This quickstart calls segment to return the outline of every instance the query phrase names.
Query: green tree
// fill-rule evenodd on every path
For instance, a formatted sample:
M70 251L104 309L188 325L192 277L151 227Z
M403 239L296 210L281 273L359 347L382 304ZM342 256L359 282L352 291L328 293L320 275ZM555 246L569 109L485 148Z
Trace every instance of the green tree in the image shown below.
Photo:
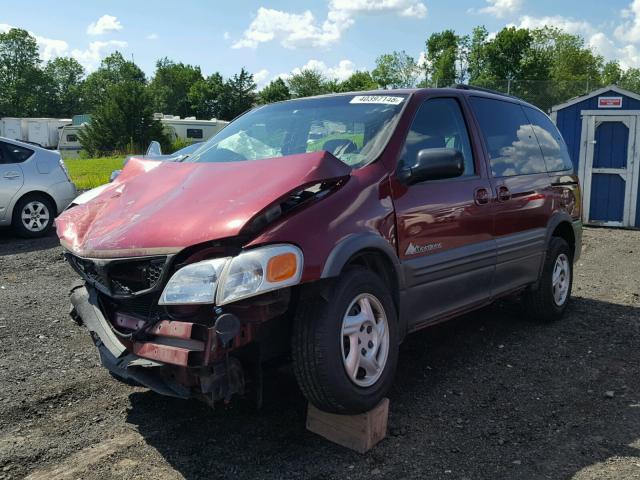
M48 62L43 70L46 87L41 104L41 113L44 115L58 117L70 117L81 112L81 94L83 79L85 73L84 69L77 60L69 57L58 57Z
M260 103L265 104L291 99L291 93L285 81L281 78L277 78L273 80L260 91L258 95L259 101Z
M601 78L603 85L620 85L624 73L618 61L609 61L603 66L602 71Z
M134 82L142 85L146 85L146 78L144 73L134 62L126 60L121 53L116 51L103 59L99 68L88 76L82 86L82 93L84 109L89 112L94 112L101 104L107 96L107 92L111 86L127 82Z
M409 88L415 86L420 71L414 58L410 56L404 51L395 51L389 54L383 54L376 59L376 67L371 73L373 80L382 88Z
M323 74L320 71L312 69L305 69L291 76L287 81L288 87L293 97L299 98L313 96L328 93L327 80Z
M253 79L253 75L243 68L240 72L227 80L218 98L216 105L216 117L225 120L231 120L241 114L253 107L256 102L257 98L255 91L256 85Z
M40 68L40 60L36 40L26 30L14 28L5 33L0 33L0 116L29 116L37 112L41 93L43 89L43 77Z
M166 146L169 142L163 131L161 123L153 118L152 100L144 85L140 82L131 80L116 83L108 87L104 99L94 111L91 122L80 132L79 136L82 147L92 156L101 156L116 152L121 153L137 153L143 151L152 140L157 140Z
M225 86L223 77L217 71L205 79L200 80L192 85L187 95L187 98L195 115L199 118L208 119L219 116L219 100L222 99Z
M378 85L373 79L371 75L368 71L356 71L347 79L340 83L339 87L339 91L344 92L351 92L373 90L377 89Z
M485 76L485 54L484 50L488 40L489 34L487 30L484 26L479 26L474 28L469 41L468 50L468 67L469 83L476 84L479 80L481 78Z
M186 65L182 63L176 63L166 57L157 61L155 75L149 84L149 88L153 101L153 107L156 112L162 112L177 115L184 117L191 116L195 113L188 98L188 94L191 88L194 84L204 80L199 66Z
M428 39L426 43L426 56L428 63L428 67L427 72L430 76L431 84L435 86L445 86L460 81L464 74L463 72L458 72L456 65L458 61L461 50L460 46L461 38L455 34L454 30L445 30L445 31L433 33Z
M620 81L620 86L625 89L638 93L640 93L640 69L636 68L628 68L622 75Z

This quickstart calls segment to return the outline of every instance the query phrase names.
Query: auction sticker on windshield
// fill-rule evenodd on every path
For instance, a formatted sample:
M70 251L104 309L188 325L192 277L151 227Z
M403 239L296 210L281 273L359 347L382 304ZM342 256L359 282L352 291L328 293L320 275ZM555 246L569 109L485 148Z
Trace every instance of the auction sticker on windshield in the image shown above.
M363 95L357 96L351 99L350 104L379 104L398 105L403 102L404 98L397 96L373 95Z

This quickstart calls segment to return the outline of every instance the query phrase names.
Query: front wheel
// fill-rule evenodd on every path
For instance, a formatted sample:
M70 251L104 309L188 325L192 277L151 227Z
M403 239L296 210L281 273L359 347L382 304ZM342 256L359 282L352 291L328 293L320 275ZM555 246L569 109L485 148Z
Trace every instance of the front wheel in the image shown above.
M564 239L557 237L552 237L546 254L545 262L539 283L538 288L527 291L524 295L524 305L528 313L532 318L548 322L560 319L566 310L571 294L573 275L573 258L571 249Z
M397 314L388 288L376 274L364 268L354 268L348 270L338 278L326 298L318 297L300 303L295 318L292 349L294 369L300 388L309 401L323 411L344 414L362 413L375 407L388 391L394 379L398 355L398 339Z

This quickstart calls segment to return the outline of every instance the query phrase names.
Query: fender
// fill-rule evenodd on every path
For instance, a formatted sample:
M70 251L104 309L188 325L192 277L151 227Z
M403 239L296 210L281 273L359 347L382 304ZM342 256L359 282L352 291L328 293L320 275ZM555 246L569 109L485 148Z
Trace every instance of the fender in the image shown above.
M404 290L405 283L401 265L394 247L385 239L381 236L371 232L349 235L339 242L331 251L325 263L321 278L328 278L338 276L350 258L359 252L365 250L376 250L385 255L394 267L399 289Z

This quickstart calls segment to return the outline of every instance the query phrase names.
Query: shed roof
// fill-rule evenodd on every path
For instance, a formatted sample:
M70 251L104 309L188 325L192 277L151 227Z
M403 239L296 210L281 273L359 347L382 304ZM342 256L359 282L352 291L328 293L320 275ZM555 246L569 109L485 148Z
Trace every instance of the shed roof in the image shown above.
M611 85L595 90L587 94L580 96L574 98L564 103L557 105L553 106L551 110L553 112L557 111L581 102L586 100L603 94L612 91L619 94L638 100L640 100L640 95L636 93L623 89L615 85Z

